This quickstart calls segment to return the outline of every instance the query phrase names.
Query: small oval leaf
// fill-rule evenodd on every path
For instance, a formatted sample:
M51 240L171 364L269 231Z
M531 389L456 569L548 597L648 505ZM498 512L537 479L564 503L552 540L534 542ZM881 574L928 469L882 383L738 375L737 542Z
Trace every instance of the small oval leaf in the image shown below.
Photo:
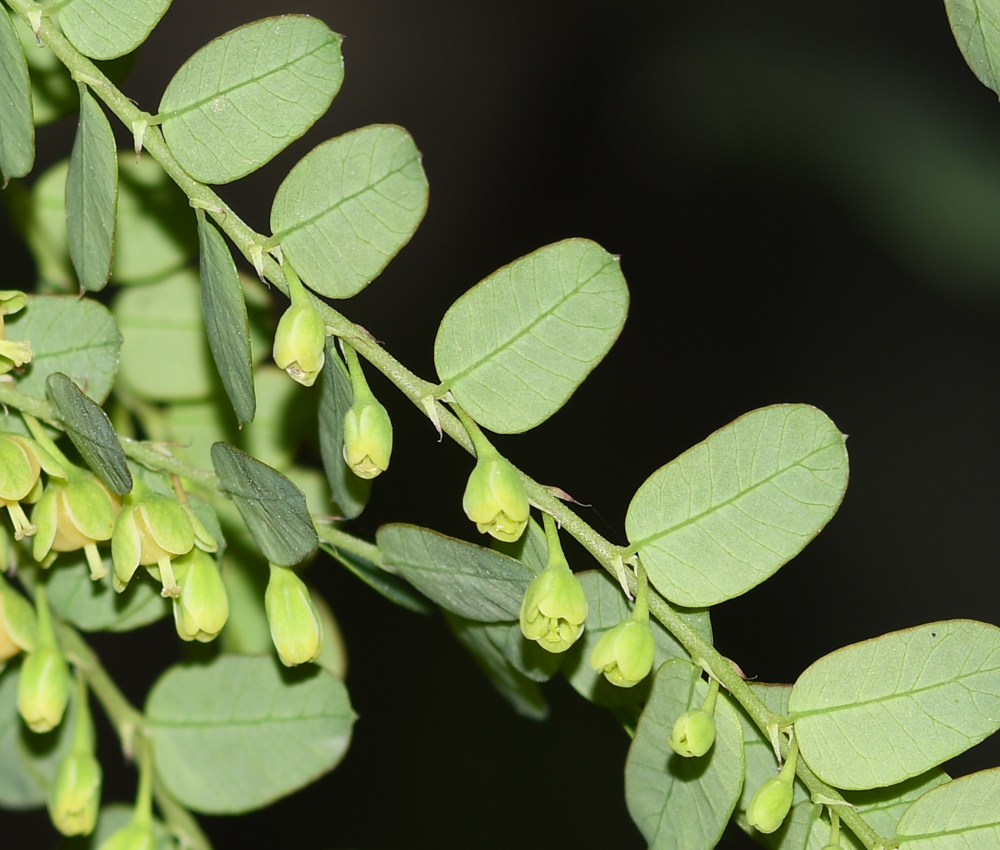
M321 21L301 14L261 19L228 32L199 50L185 62L169 83L158 106L165 140L182 167L195 179L210 184L228 183L256 170L305 133L326 110L343 82L342 40Z
M399 126L375 125L355 130L317 146L297 163L279 187L272 206L270 222L274 239L309 288L331 298L350 298L375 279L414 234L427 208L428 187L419 152L409 134Z
M256 408L248 314L236 267L224 238L199 209L197 216L200 251L201 300L206 332L216 366L239 421L245 423L253 420Z
M1000 767L962 777L932 789L913 802L899 820L896 835L901 850L1000 850Z
M154 743L153 752L157 775L180 803L196 811L213 814L232 814L260 808L302 787L335 767L347 749L355 716L344 685L328 671L314 665L288 670L280 668L277 660L269 657L223 655L206 664L172 666L153 686L145 707Z
M46 382L47 393L66 429L67 435L88 465L110 490L121 496L131 491L133 483L124 452L105 411L91 399L67 376L58 372L50 375Z
M88 90L82 87L80 95L80 119L70 159L65 198L69 253L81 287L89 291L98 291L104 288L111 273L116 222L118 174L118 160L113 133L103 110Z
M4 105L0 113L0 169L5 186L9 179L25 176L30 172L34 161L34 126L32 108L31 91L26 60L18 35L5 8L0 6L0 102Z
M64 0L58 7L59 24L67 39L84 55L99 60L111 59L129 53L144 42L170 6L171 0Z
M830 784L843 789L866 789L891 785L924 772L967 750L1000 728L1000 627L968 620L950 620L918 626L845 647L819 659L798 678L788 703L802 755L816 774Z
M766 580L807 545L835 514L847 486L848 462L843 436L825 414L812 406L800 405L773 405L746 414L653 473L634 495L626 516L626 532L633 549L638 552L654 586L671 601L688 607L707 607L742 594Z
M225 491L230 494L259 549L270 562L282 566L292 566L300 562L318 547L318 539L310 517L304 494L285 476L238 449L224 442L217 442L212 447L211 453L213 464Z
M945 0L947 15L957 43L971 69L984 85L1000 95L1000 0Z
M623 328L630 296L617 259L589 239L569 239L540 249L496 271L459 298L444 315L435 340L434 357L439 378L471 416L485 428L498 433L520 433L538 425L559 410L610 349Z
M657 671L650 695L638 724L625 766L625 796L630 815L652 850L710 850L716 846L740 797L744 776L743 742L740 722L727 697L720 693L716 707L716 739L710 752L699 758L684 758L673 752L668 743L675 721L680 714L704 700L708 689L701 677L701 670L689 662L677 659L665 662Z
M483 547L443 535L431 530L403 524L392 524L380 527L376 539L386 563L435 603L467 619L485 622L511 621L519 618L522 597L535 574L521 562Z

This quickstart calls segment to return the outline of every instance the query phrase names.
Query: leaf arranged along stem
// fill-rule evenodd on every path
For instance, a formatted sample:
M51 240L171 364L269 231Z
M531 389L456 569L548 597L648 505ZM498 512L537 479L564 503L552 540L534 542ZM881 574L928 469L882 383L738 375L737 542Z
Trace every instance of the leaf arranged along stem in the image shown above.
M972 70L982 83L995 92L1000 93L1000 0L944 0L950 24L959 47Z
M9 179L25 176L30 172L34 162L34 124L32 110L31 90L25 56L19 38L5 7L0 6L0 110L0 169L5 186Z
M896 836L900 850L1000 850L1000 767L959 778L930 790L913 802L899 820Z
M99 291L106 285L111 272L115 232L118 176L118 160L113 133L102 108L85 86L80 86L80 119L72 151L66 185L66 214L70 256L81 287L88 291Z
M58 5L59 24L67 38L81 53L94 59L105 60L121 56L134 50L144 42L170 6L171 0L63 0Z

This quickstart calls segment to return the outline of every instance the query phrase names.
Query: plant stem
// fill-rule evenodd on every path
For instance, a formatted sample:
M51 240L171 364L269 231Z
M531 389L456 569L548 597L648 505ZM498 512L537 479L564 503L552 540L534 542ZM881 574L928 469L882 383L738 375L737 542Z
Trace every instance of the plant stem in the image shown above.
M165 820L178 839L181 850L212 850L212 845L191 813L175 800L159 779L154 777L153 786L153 794L157 805Z

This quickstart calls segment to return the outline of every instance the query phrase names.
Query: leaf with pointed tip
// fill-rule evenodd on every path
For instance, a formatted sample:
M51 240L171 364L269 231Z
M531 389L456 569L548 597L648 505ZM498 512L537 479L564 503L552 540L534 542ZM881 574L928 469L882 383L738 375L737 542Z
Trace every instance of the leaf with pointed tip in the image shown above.
M531 429L557 412L608 352L623 328L630 296L617 259L591 240L569 239L542 248L498 270L460 297L448 310L439 327L434 348L435 367L442 382L474 420L496 433L519 433Z
M245 423L253 420L256 408L248 315L242 289L236 267L224 238L199 209L197 213L200 255L201 299L206 332L216 366L239 421Z
M60 27L68 40L83 54L93 59L104 60L121 56L134 50L145 41L170 6L171 0L65 0L58 5L58 18Z
M101 107L88 90L80 90L80 119L71 155L66 185L65 203L70 256L80 284L85 291L100 291L107 284L112 265L115 232L118 178L118 161L114 137L109 123Z
M343 451L343 426L345 417L353 404L353 388L347 368L336 349L333 337L328 337L325 355L325 367L321 373L321 387L318 418L320 447L324 470L334 498L341 513L345 519L353 519L361 514L369 499L372 487L371 480L362 479L352 472L345 461Z
M689 607L707 607L740 595L766 580L807 545L833 516L843 499L848 477L848 461L843 435L823 412L806 404L773 405L745 414L651 475L635 494L626 515L626 531L632 549L639 554L653 585L672 602Z
M519 618L523 596L535 574L520 562L486 548L419 527L405 524L384 525L378 530L376 539L387 563L425 595L440 606L468 619L485 622L511 621Z
M1000 850L1000 767L961 777L932 789L912 803L899 820L896 833L900 850Z
M121 496L131 491L133 483L124 452L105 411L92 400L67 376L59 372L49 375L46 382L47 393L70 439L88 465L110 490Z
M150 691L145 712L151 730L156 775L179 802L192 810L214 814L232 814L260 808L302 787L334 768L347 750L355 717L343 684L330 672L312 664L287 671L272 657L222 655L207 664L177 665L167 670Z
M892 633L840 649L816 661L798 678L788 702L802 756L817 775L835 787L854 790L888 786L922 773L967 750L1000 728L1000 627L968 620L954 620L932 623Z
M309 288L331 298L350 298L369 284L412 237L427 208L428 187L419 152L407 131L394 125L374 125L356 130L318 145L292 168L275 195L270 218L273 237Z
M9 179L25 176L30 172L34 161L34 125L32 111L31 91L26 60L18 35L5 8L0 7L0 101L3 105L0 115L0 164L5 186Z
M701 669L687 661L676 659L665 662L657 671L650 695L638 724L625 766L625 795L629 813L652 850L711 850L718 843L740 796L744 778L743 739L739 720L727 697L720 693L715 710L716 736L712 749L701 758L684 758L673 752L668 743L676 719L693 705L700 705L707 694L708 687L701 677Z
M292 566L300 562L318 547L318 539L310 517L304 494L285 476L229 444L220 441L214 444L211 451L213 464L225 491L230 494L258 547L270 562L282 566Z
M168 84L158 107L165 141L185 171L197 180L212 184L229 183L259 168L304 134L327 109L343 82L342 39L318 19L303 15L288 15L263 19L234 29L204 46L185 62Z

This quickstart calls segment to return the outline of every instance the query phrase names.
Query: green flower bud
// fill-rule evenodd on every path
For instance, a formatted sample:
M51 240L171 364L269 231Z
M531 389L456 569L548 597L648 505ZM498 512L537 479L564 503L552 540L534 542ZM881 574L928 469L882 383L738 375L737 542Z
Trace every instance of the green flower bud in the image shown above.
M326 329L322 318L312 304L308 295L292 269L287 264L282 267L288 284L291 305L281 317L274 337L273 358L278 367L286 371L293 380L305 386L312 386L324 364L325 356Z
M101 766L94 755L95 736L92 721L87 703L87 692L83 680L79 679L76 722L73 741L70 751L59 764L48 802L49 815L53 824L63 835L89 835L94 829L99 811L102 780Z
M392 447L393 430L392 425L385 407L372 397L360 404L357 403L349 409L345 417L343 429L344 435L343 455L346 462L354 474L363 479L373 479L388 468Z
M545 529L548 546L548 565L530 584L523 599L520 611L520 626L522 633L527 639L536 641L540 646L550 652L559 653L568 650L582 634L588 611L587 601L581 585L570 569L561 548L555 523L551 516L544 514Z
M36 648L28 654L22 665L18 691L18 706L21 716L32 731L40 733L48 732L61 722L69 698L70 686L70 676L68 666L56 639L47 602L45 586L41 582L36 587L36 606L38 621Z
M152 824L134 821L113 834L101 844L99 850L156 850L157 844Z
M655 645L648 621L631 618L622 622L602 635L594 646L588 663L595 669L603 673L611 684L621 687L632 687L646 677L651 670L655 654Z
M778 776L768 780L759 787L752 797L746 812L748 823L762 833L773 833L781 826L791 807L793 796L793 786L797 756L797 745L794 741L787 758Z
M227 621L229 613L228 599L221 575L214 559L197 547L174 562L175 576L180 587L180 595L173 600L173 609L175 624L179 636L187 641L209 642L217 636Z
M10 658L22 651L30 652L34 649L37 638L37 617L31 604L6 581L0 572L0 671Z
M33 442L29 438L3 432L0 436L0 507L6 507L9 513L15 529L15 539L19 540L35 532L35 528L28 520L19 503L28 499L39 480L41 467Z
M678 717L668 741L671 748L679 755L686 757L700 757L706 754L715 741L716 729L714 715L702 709L693 709L685 712Z
M91 578L95 580L105 577L107 570L97 550L97 543L111 539L117 517L120 510L120 502L95 475L86 470L73 467L67 470L67 480L51 480L33 509L32 520L37 529L33 542L33 557L41 564L50 551L67 552L84 549L90 569Z
M4 374L31 361L32 357L30 346L28 342L15 342L6 340L5 322L2 315L17 312L27 304L27 298L25 293L15 290L2 290L0 294L0 374Z
M526 491L518 473L510 463L495 452L481 454L473 471L470 475L463 497L463 508L469 519L475 522L480 533L487 533L504 542L513 542L519 539L527 524L530 510Z
M112 534L112 557L114 565L114 588L119 592L123 590L139 565L147 566L151 574L163 584L162 596L175 597L181 594L173 573L171 559L190 552L195 544L195 533L187 513L178 501L170 497L156 493L137 480L131 493L126 496Z
M322 650L323 634L321 619L305 585L292 569L271 564L269 581L265 594L265 608L272 638L282 663L287 667L317 660Z

